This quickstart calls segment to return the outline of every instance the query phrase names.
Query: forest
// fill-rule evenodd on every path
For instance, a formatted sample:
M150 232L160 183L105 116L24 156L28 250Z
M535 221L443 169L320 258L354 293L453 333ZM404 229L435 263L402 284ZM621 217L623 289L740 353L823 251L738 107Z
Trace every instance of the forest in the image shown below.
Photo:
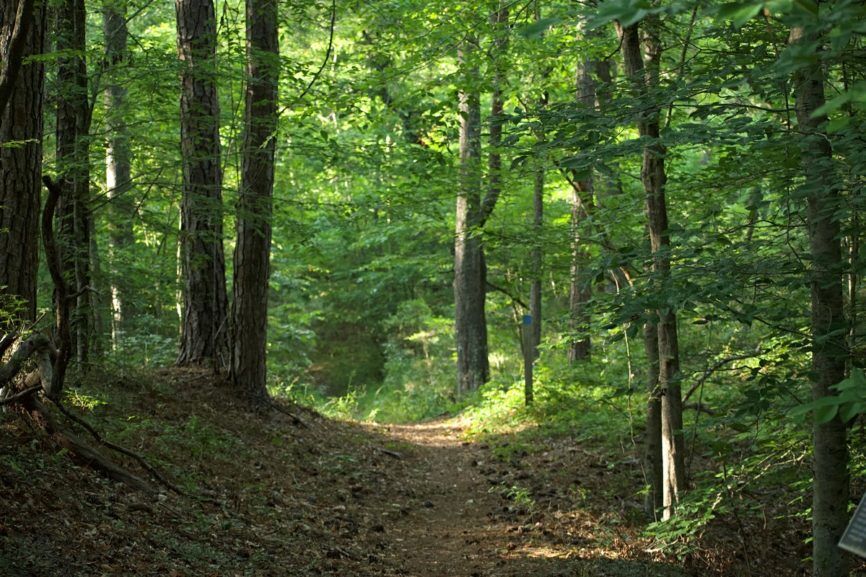
M848 0L174 0L0 0L0 576L202 576L565 577L866 575L866 513L854 515L866 486L866 257L860 252L866 175L866 3Z

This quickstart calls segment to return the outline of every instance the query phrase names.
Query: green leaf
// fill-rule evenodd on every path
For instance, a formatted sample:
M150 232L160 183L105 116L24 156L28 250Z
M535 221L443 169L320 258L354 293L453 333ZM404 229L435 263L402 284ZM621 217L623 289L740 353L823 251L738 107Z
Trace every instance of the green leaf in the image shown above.
M813 0L794 0L794 5L814 15L814 16L818 16L819 10L817 3Z
M853 403L847 403L840 408L839 413L841 420L846 423L855 417L863 413L866 406L862 403L857 402Z
M562 22L562 18L552 17L543 18L522 27L518 30L518 34L526 38L537 38L543 35L551 27Z
M764 1L757 2L753 1L751 2L737 2L729 3L721 7L717 14L719 18L732 21L737 28L741 27L759 13L764 8Z
M815 412L815 422L818 424L823 424L832 420L838 412L839 408L839 404L832 404L834 405L816 407Z
M840 116L834 118L830 120L827 126L827 131L831 133L839 132L843 130L849 126L850 122L850 117L846 116Z

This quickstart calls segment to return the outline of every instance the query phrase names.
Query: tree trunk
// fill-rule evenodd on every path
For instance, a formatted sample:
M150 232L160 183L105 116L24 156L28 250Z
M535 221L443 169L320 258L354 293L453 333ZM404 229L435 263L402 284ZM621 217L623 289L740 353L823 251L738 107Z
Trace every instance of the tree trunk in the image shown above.
M216 20L213 0L176 0L179 57L182 63L181 84L181 147L183 162L183 189L180 239L183 294L183 315L180 351L177 363L181 365L196 365L211 361L220 366L226 365L227 339L226 325L228 304L226 289L223 231L222 180L220 159L219 112L216 84Z
M533 244L530 257L531 277L529 311L532 318L531 331L531 340L527 354L533 363L538 359L542 332L542 312L543 238L544 198L545 178L546 180L545 160L541 154L536 154L533 187L533 218L532 222ZM537 101L538 109L540 114L546 109L548 102L548 97L545 90ZM540 21L542 16L541 0L535 0L535 18L536 22ZM541 126L536 132L536 137L540 145L546 138L545 130ZM547 71L542 71L541 76L544 80L549 75Z
M127 30L125 1L108 2L103 8L103 25L105 41L105 57L110 67L105 97L106 123L108 132L106 150L106 187L109 200L108 217L108 266L112 348L117 348L122 338L124 317L132 301L127 299L128 285L120 268L121 255L134 244L133 220L134 206L130 193L132 188L131 173L131 156L129 142L129 132L125 119L127 112L127 90L117 76L127 63Z
M592 281L587 270L590 256L583 243L581 236L582 224L593 210L595 189L593 176L591 168L581 175L576 175L572 184L571 209L572 251L571 255L570 320L570 329L573 335L568 352L569 363L573 363L589 360L591 356L591 339L588 332L589 316L588 307L592 294ZM601 63L590 57L584 57L579 60L576 73L576 98L578 105L588 112L597 109L597 88L594 76Z
M661 392L661 411L663 520L669 518L675 511L680 492L685 489L685 449L682 428L682 397L680 385L678 340L676 314L672 309L658 310L659 385ZM651 102L644 102L638 123L639 135L648 141L644 148L641 177L645 192L647 219L653 262L653 271L660 290L666 290L670 277L670 242L665 191L666 178L665 165L666 150L659 140L660 133L659 122L660 111L658 105ZM653 27L654 22L650 22L645 41L648 66L644 66L638 24L623 28L618 26L626 72L634 85L637 95L645 101L652 97L651 92L659 83L660 46Z
M34 319L36 315L36 291L38 260L38 239L42 164L42 141L44 66L40 61L23 63L10 86L9 105L0 112L0 288L0 309L14 318ZM43 2L37 2L33 9L21 49L24 58L44 52L45 11ZM3 3L0 30L0 62L10 63L9 42L18 2ZM22 146L3 146L10 141L23 142ZM0 325L0 331L7 332L14 327Z
M477 66L474 62L477 40L473 37L467 37L462 44L458 55L462 72L462 86L459 97L460 123L460 179L456 207L455 251L454 261L455 329L457 355L458 393L475 390L489 379L489 368L485 311L486 275L481 238L481 158L481 124L480 101L478 91L479 75Z
M657 325L653 322L647 322L644 326L644 342L647 359L647 403L646 434L644 448L644 466L649 488L645 502L645 509L648 515L655 520L658 513L663 507L663 488L661 402L659 383L659 346Z
M56 157L62 192L58 211L61 257L64 273L76 296L71 321L76 360L83 365L87 362L92 335L90 282L91 268L89 260L91 223L88 142L90 118L86 64L84 56L86 48L85 36L86 16L84 0L63 0L57 10L56 50L62 55L58 59L57 90Z
M279 75L279 49L277 29L277 0L246 0L247 36L247 85L245 101L245 126L242 177L237 219L237 242L234 255L234 297L232 305L233 335L233 350L231 368L231 380L239 396L258 406L268 402L266 383L266 355L269 269L273 185L277 116L277 91Z
M827 120L826 114L814 114L825 102L824 89L825 79L820 60L816 59L798 70L793 79L802 158L805 180L803 189L808 203L807 216L812 268L810 274L812 310L811 321L812 343L812 398L818 400L835 394L831 387L844 379L847 354L845 343L845 319L842 288L843 262L838 214L841 204L839 180L833 168L831 143L824 132ZM813 574L817 577L840 577L848 574L848 561L837 545L848 521L849 483L846 426L838 415L826 423L813 423L813 494L812 513L813 535ZM816 39L802 28L793 28L790 34L790 44L807 43Z

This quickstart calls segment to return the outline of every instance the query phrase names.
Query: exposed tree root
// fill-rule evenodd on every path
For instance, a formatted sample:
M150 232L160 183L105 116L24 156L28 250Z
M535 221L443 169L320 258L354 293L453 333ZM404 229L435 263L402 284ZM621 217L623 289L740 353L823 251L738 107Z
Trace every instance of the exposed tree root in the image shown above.
M270 400L270 407L277 411L290 417L296 425L300 426L307 429L310 428L309 424L303 419L299 416L283 406L276 402Z
M120 453L133 459L155 479L162 485L169 490L179 495L187 495L184 491L169 481L154 467L145 459L137 453L104 439L93 426L88 423L82 418L76 415L70 411L59 402L55 402L55 405L62 414L89 432L96 441L107 448Z
M57 445L69 451L74 460L101 472L110 478L124 483L133 488L148 493L155 493L154 489L149 483L115 464L99 452L85 443L75 435L61 428L46 406L32 396L28 396L20 403L26 412Z

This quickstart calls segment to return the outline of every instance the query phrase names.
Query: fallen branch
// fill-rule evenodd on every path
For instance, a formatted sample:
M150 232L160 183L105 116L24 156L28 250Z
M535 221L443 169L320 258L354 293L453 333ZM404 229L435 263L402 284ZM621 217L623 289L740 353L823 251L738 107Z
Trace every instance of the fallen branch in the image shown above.
M373 450L398 460L403 460L404 456L400 453L395 451L380 447L373 447Z
M8 383L22 370L24 362L32 356L42 350L48 350L50 343L47 337L40 334L32 336L23 342L16 350L8 361L0 367L0 386L4 386Z
M273 401L271 401L270 406L277 411L290 417L295 423L303 428L309 429L310 427L306 421L296 414Z
M58 401L53 401L55 405L62 414L86 430L99 443L107 448L129 457L136 461L162 485L176 494L186 496L184 491L169 481L154 467L148 463L146 459L134 452L119 445L117 445L103 438L95 428L82 418L76 415L70 411Z
M19 402L23 399L37 392L42 389L42 385L38 384L27 388L15 394L5 398L0 399L0 406L12 404Z
M70 452L73 458L78 460L89 466L102 472L110 478L126 484L135 489L150 493L155 492L152 486L144 480L115 464L103 455L85 443L75 435L62 429L46 407L39 401L32 396L25 398L22 403L30 415L52 439L56 443Z

